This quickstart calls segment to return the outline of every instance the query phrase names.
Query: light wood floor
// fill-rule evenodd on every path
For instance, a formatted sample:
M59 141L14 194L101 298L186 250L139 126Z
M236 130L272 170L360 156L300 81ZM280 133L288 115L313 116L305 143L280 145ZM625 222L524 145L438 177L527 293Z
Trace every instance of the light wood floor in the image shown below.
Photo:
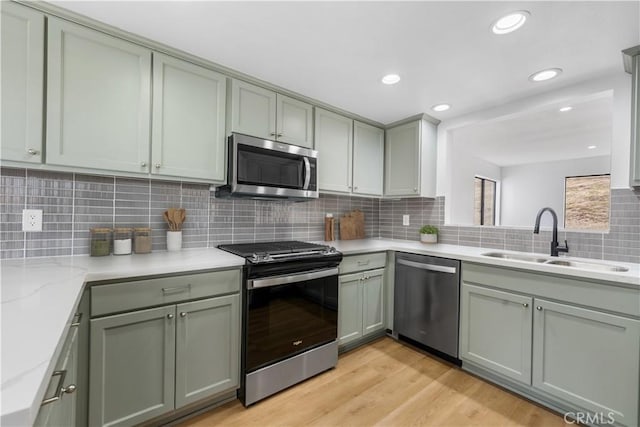
M186 427L223 426L471 426L567 426L560 416L502 389L492 385L434 357L387 338L383 338L340 356L337 368L306 381L258 403L247 409L237 400L181 424Z

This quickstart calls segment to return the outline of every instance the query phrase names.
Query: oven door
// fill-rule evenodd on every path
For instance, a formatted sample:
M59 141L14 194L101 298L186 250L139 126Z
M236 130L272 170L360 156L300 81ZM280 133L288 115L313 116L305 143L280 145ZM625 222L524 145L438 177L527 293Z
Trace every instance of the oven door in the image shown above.
M266 196L309 198L318 197L317 184L317 152L309 149L288 144L271 141L234 133L231 138L231 148L233 157L231 161L231 180L233 192Z
M246 322L245 372L249 373L258 369L337 339L338 303L338 268L332 268L310 272L247 280Z

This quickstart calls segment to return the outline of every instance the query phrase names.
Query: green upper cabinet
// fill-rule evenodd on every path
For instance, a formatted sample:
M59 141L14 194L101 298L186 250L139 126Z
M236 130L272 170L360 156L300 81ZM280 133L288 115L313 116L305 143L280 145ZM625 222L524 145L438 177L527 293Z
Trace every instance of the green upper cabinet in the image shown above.
M385 196L426 197L435 197L436 183L436 125L423 119L419 119L386 130L385 147Z
M352 188L352 158L353 136L353 120L329 111L315 108L315 148L318 152L318 186L320 191L325 191L345 193L350 193Z
M42 163L43 93L44 71L44 16L37 11L3 0L0 4L1 19L0 34L1 44L1 122L0 159L33 163Z
M630 186L635 187L640 187L640 45L622 51L624 52L624 58L625 70L632 74L631 113L631 143L630 176Z
M313 109L312 105L305 103L257 86L238 80L233 79L231 83L231 96L229 121L229 132L236 132L266 139L280 141L309 148L313 148Z
M382 196L383 192L383 179L384 171L383 167L384 157L384 130L354 120L353 153L353 193L363 195Z
M46 160L48 164L115 171L149 173L150 124L151 52L147 49L120 39L51 17L48 22L47 99L47 145Z
M287 143L301 146L309 148L313 148L313 106L303 102L277 93L277 140Z
M188 62L158 53L153 53L153 111L151 171L154 174L203 179L221 183L225 181L225 145L225 122L226 76Z

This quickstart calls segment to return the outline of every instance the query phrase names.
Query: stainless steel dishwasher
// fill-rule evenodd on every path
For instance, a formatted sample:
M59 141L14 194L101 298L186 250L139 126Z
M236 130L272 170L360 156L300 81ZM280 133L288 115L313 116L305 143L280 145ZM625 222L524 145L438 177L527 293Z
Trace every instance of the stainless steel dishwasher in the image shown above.
M395 257L394 332L401 338L407 338L425 346L447 359L458 362L459 299L460 261L443 258L397 252Z

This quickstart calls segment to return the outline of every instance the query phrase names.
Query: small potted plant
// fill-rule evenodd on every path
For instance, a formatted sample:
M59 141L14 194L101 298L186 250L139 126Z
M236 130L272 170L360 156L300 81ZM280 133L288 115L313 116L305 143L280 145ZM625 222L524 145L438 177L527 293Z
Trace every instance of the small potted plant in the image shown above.
M438 228L432 225L424 225L419 229L420 235L420 241L424 243L437 243L437 237L439 232Z

